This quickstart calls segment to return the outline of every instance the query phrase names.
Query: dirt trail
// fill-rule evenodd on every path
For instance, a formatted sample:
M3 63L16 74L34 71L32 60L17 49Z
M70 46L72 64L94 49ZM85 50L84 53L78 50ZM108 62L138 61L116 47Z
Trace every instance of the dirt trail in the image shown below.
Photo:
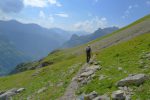
M84 72L87 67L92 66L90 64L86 63L85 63L78 72L73 78L71 82L67 88L63 96L58 99L59 100L76 100L77 96L76 98L76 91L79 87L79 85L76 79L77 78L81 75L80 74ZM90 63L94 62L96 59L96 55L92 55L94 56L90 59Z
M67 88L65 93L64 94L59 100L76 100L76 96L75 93L79 86L77 81L74 79L73 78L70 84ZM78 77L83 71L85 68L89 66L90 65L86 63L86 65L85 63L79 71L74 78Z

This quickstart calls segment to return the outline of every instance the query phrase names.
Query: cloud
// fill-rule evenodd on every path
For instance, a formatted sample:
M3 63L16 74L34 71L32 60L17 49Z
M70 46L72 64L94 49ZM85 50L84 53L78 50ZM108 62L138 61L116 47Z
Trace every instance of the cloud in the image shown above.
M38 7L42 7L40 8L45 7L47 6L47 4L46 0L24 0L24 4L25 6Z
M41 25L41 26L49 28L54 21L54 19L53 15L48 15L44 13L45 12L41 10L39 13L39 18L35 19L34 22L35 23Z
M6 13L17 13L21 11L23 9L24 5L22 0L1 0L0 3L0 7L1 11L5 12Z
M61 3L56 0L24 0L24 5L26 6L37 7L44 8L42 7L47 7L49 5L54 5L60 7L62 6Z
M57 16L67 18L69 17L69 15L65 13L57 13L59 14L54 14Z
M100 17L95 17L89 20L82 21L75 24L74 25L75 30L84 31L88 32L92 32L99 28L103 28L107 27L107 19L105 17L99 18Z
M49 14L48 19L50 22L50 23L54 23L54 18L51 14L50 16Z
M40 11L39 16L39 17L44 19L46 17L44 12L42 11Z
M61 7L62 5L63 4L59 4L61 3L56 0L48 0L49 3L53 5L57 5L55 6Z
M124 18L124 19L129 17L131 13L131 11L134 11L132 10L136 8L140 6L136 4L134 5L129 5L126 11L125 11L123 16L121 17Z

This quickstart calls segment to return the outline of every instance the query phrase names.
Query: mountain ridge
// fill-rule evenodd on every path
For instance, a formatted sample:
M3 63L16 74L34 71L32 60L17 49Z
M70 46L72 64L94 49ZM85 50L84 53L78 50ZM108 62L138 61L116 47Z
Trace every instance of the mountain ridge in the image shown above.
M68 41L64 43L62 47L66 48L71 47L72 47L84 44L85 43L89 42L103 36L111 33L114 31L118 30L120 28L116 27L109 27L102 29L100 28L96 30L96 31L90 34L82 36L78 36L75 34L76 35L71 35L73 36L69 39L71 40L68 40Z
M38 59L45 56L51 51L60 47L63 43L69 39L72 33L68 31L63 30L58 28L54 28L48 29L40 26L36 24L24 24L15 20L11 20L9 21L0 21L0 32L12 42L17 48L18 49L24 52L25 52L25 54L29 55L35 59ZM37 56L38 55L40 56Z

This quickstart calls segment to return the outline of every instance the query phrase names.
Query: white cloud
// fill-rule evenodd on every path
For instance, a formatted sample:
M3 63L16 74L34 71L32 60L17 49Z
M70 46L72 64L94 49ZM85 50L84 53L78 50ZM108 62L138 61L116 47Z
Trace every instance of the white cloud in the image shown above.
M39 18L18 18L14 19L17 20L23 23L27 23L25 24L29 23L32 23L37 24L41 26L46 28L50 28L55 26L54 19L54 17L50 15L48 15L46 16L45 14L45 18L41 18L39 15Z
M56 0L24 0L24 5L26 6L39 7L41 8L46 7L50 4L50 5L54 5L60 7L62 6L61 3Z
M58 14L54 14L57 16L67 18L69 17L69 15L65 13L56 13Z
M24 5L27 6L38 7L42 7L40 8L45 7L47 6L47 4L46 0L24 0Z
M51 25L54 21L54 19L53 15L47 15L44 13L45 12L41 10L39 13L39 17L37 21L34 22L42 26L49 28L50 27L50 23Z
M48 19L50 22L51 23L55 22L54 21L54 18L51 14L50 16L49 14Z
M60 4L61 3L56 0L48 0L48 1L50 4L55 5L59 7L63 6Z
M129 5L127 9L124 13L125 14L121 17L123 18L124 18L124 19L129 17L131 13L132 10L140 6L136 4L134 5Z
M103 28L107 27L107 19L105 17L99 18L100 17L95 17L89 20L82 21L75 24L74 25L74 29L76 30L83 31L92 32L99 28Z
M45 18L45 14L42 10L41 12L40 10L39 17L44 19Z

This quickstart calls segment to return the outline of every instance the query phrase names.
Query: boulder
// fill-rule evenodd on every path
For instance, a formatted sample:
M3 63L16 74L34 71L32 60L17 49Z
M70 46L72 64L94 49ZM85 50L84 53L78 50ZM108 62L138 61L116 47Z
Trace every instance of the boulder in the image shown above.
M100 65L101 61L94 61L94 63L92 64L96 65Z
M14 89L11 89L0 95L0 100L10 100L11 96L16 95L17 88L16 90L16 88L12 88Z
M87 78L83 79L80 83L80 87L81 86L88 84L91 80Z
M25 90L25 88L20 88L15 92L19 93Z
M79 76L82 77L87 77L93 74L95 72L93 70L89 70L89 71L84 72Z
M96 70L100 70L102 68L98 65L93 65L91 66L86 68L85 71L93 70L95 73Z
M124 91L120 90L115 91L113 92L111 98L112 96L112 100L125 100Z
M107 95L101 95L103 96L98 96L92 100L110 100L110 97Z
M123 79L118 82L117 81L117 86L122 86L120 87L131 85L140 85L141 84L146 80L149 78L144 74L137 74L135 75L131 75Z
M4 92L4 91L0 91L0 95L6 92Z
M87 100L92 100L98 96L97 92L94 91L92 92L91 93L84 96L84 99Z
M36 92L39 94L46 91L47 89L48 88L44 87L40 89Z

